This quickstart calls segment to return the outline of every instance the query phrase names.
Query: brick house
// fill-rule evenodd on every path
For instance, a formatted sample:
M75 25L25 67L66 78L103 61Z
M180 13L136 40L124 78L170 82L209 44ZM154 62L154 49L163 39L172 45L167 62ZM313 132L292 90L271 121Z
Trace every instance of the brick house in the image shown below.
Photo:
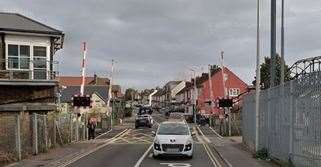
M53 28L22 15L14 13L0 13L0 95L0 112L13 111L35 111L46 112L55 110L55 102L57 91L58 82L56 77L58 73L57 66L58 62L54 60L55 53L63 47L64 35L62 31Z
M229 98L233 98L237 97L248 90L248 85L243 81L227 67L224 68L225 80L225 85L227 89L228 96ZM199 91L198 102L198 108L201 112L210 113L211 113L210 107L209 103L205 103L209 101L210 101L209 81L207 76L207 79L202 82L201 85L201 91ZM213 100L224 97L223 80L221 69L220 68L211 72L211 80L212 84ZM214 114L218 114L221 110L217 108L214 108L213 111Z

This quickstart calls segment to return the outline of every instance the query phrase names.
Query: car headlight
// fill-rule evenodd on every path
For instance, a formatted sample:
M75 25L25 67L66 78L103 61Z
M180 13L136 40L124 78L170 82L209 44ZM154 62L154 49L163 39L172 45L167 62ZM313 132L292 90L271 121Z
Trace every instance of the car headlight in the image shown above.
M186 143L186 145L192 144L193 142L193 140L192 139L188 139Z
M155 145L156 144L160 144L159 140L156 138L154 140Z
M154 149L160 151L161 151L161 147L159 141L160 140L155 139L154 142Z

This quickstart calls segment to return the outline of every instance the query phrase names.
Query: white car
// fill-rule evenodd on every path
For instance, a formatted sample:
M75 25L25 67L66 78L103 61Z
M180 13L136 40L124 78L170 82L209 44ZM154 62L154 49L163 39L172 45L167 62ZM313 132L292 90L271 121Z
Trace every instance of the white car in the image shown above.
M157 130L157 132L153 132L155 136L153 146L153 157L156 158L161 155L181 155L189 157L187 158L192 158L193 156L193 141L192 134L188 125L186 122L176 122L168 121L160 124Z

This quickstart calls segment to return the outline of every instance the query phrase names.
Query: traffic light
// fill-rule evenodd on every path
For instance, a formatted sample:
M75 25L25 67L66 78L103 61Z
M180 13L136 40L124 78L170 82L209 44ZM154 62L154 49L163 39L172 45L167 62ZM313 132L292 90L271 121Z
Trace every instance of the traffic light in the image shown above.
M219 99L219 107L233 107L233 100L231 99Z
M89 96L74 96L73 99L73 106L76 107L91 107L91 97Z

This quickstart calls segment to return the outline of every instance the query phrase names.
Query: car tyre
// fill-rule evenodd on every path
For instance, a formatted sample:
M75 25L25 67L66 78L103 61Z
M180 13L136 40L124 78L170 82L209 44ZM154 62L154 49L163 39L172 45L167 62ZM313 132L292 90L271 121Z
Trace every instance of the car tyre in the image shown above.
M193 155L189 156L187 156L187 159L192 159L193 157Z
M155 159L159 159L159 155L152 154L154 155L151 156Z

